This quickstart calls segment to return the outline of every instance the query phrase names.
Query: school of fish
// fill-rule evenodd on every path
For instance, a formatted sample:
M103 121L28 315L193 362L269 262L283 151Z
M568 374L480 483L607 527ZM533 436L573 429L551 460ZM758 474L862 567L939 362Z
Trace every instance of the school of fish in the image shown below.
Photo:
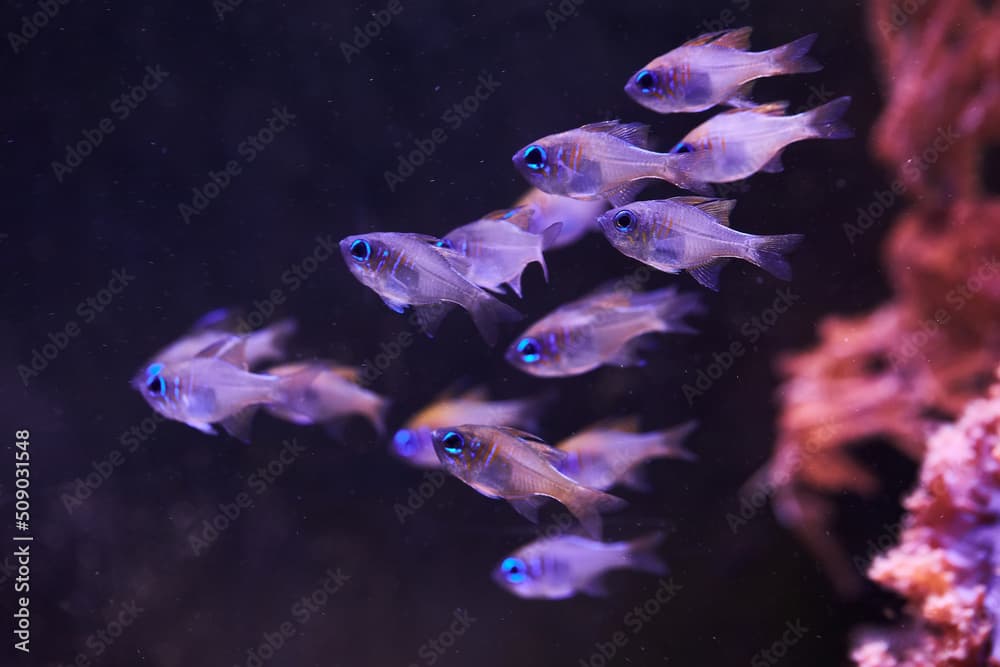
M731 259L743 260L784 281L792 278L787 256L804 239L800 234L753 235L731 228L735 200L714 198L712 184L730 183L762 172L781 173L783 149L803 140L849 138L853 133L841 120L851 101L847 96L790 116L785 102L754 103L750 87L760 78L818 71L821 67L807 55L817 36L808 35L767 51L749 51L750 27L703 34L654 59L629 77L623 91L643 108L662 114L702 112L720 105L732 106L696 126L666 152L655 151L646 124L613 120L596 122L536 139L515 152L511 162L532 188L512 205L437 234L372 232L347 236L339 245L348 270L397 314L412 308L411 323L431 338L456 305L467 312L490 347L522 314L498 297L510 294L523 299L522 274L535 262L549 281L545 252L570 246L591 232L601 232L611 247L649 269L669 274L684 272L706 289L719 291L722 267ZM602 515L623 509L628 503L608 490L651 491L645 470L657 460L695 461L683 442L697 427L693 421L643 433L635 416L601 417L553 446L538 436L553 391L511 399L491 399L485 387L449 390L430 401L392 434L388 449L394 457L414 467L444 471L487 498L503 500L528 520L538 524L545 512L563 507L579 528L540 538L502 558L491 575L500 587L521 598L562 599L579 594L608 595L604 573L621 569L663 574L667 567L656 553L665 535L659 530L622 542L602 542ZM253 419L259 411L297 425L321 425L337 436L345 419L365 417L379 436L386 432L390 401L369 388L362 369L323 359L290 359L288 344L297 327L289 318L249 332L232 310L217 310L201 318L186 333L148 359L131 384L158 414L212 435L220 429L249 444ZM537 378L563 378L592 372L603 366L642 366L649 336L698 333L686 319L704 313L701 294L674 286L642 292L624 280L600 285L589 294L559 307L512 338L504 357L515 368ZM692 192L658 200L635 199L652 179Z

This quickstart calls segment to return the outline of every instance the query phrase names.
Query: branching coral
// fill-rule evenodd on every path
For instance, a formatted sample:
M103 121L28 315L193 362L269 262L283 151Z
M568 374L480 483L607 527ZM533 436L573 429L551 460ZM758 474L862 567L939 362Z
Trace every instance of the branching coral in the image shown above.
M782 407L776 451L768 467L776 514L821 557L841 591L850 592L861 582L839 544L830 536L831 492L844 489L863 494L876 490L878 481L853 459L849 448L867 439L884 438L914 458L921 457L923 436L934 420L953 418L970 399L982 393L1000 356L1000 199L984 192L983 166L986 148L1000 143L1000 4L963 0L915 2L873 0L869 6L870 25L887 93L887 105L872 134L873 153L892 169L891 199L904 195L911 203L888 235L883 257L896 298L866 316L828 319L820 328L820 342L816 349L782 360L780 370L787 379L780 391ZM886 204L877 196L855 224L844 225L848 239L853 243L883 215Z

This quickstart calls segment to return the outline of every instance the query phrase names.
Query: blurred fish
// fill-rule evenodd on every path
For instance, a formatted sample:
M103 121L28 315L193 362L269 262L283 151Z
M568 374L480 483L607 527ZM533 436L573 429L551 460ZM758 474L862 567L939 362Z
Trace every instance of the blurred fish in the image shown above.
M537 188L530 188L513 206L527 208L530 212L530 216L518 216L510 221L525 230L537 234L557 222L563 223L558 236L551 244L544 246L546 250L558 249L573 244L589 232L599 232L596 219L608 207L604 200L581 200L568 197L549 194ZM508 210L498 212L502 215L508 214Z
M637 491L650 491L642 469L644 463L657 458L673 458L693 461L696 457L682 446L682 442L698 425L693 421L660 431L636 433L638 424L635 416L620 420L606 420L596 424L559 443L557 448L570 454L559 468L563 474L586 486L600 490L606 490L617 484L622 484Z
M291 363L267 369L266 373L280 377L294 376L309 368L318 371L310 385L299 386L300 394L286 396L285 403L265 406L265 410L277 417L296 424L330 424L346 417L357 414L366 417L381 435L385 430L385 415L389 406L389 400L359 385L360 369L339 365L331 361L318 360L316 361Z
M432 434L435 451L447 471L487 497L505 499L523 516L537 523L539 509L547 496L563 504L591 536L600 537L601 513L622 508L626 503L620 498L582 486L559 472L557 468L568 454L546 444L532 435L512 428L475 425L464 425L436 429Z
M633 75L625 87L625 92L640 105L660 113L692 112L703 111L721 103L737 107L755 106L748 96L755 79L772 76L819 71L822 67L806 55L816 39L816 34L811 34L779 47L764 52L748 52L751 28L744 28L704 34L655 59Z
M152 363L132 381L133 386L153 409L166 418L182 422L205 433L216 434L211 424L220 423L227 432L245 442L249 442L251 420L258 407L270 404L281 404L296 396L300 396L317 376L316 369L309 369L284 377L249 373L246 361L247 337L231 336L216 341L189 359Z
M340 242L342 254L350 270L360 282L375 291L392 310L401 313L408 306L414 306L417 322L427 335L432 337L445 315L457 304L468 311L484 339L491 345L495 344L499 323L521 319L519 313L464 278L460 267L467 271L468 260L455 251L435 246L439 239L419 234L393 233L374 233L347 237Z
M558 237L563 223L556 222L539 234L528 232L510 221L520 217L529 217L530 210L511 209L509 220L498 220L482 219L457 228L447 233L436 245L457 252L467 261L456 267L469 282L494 292L503 292L502 285L507 283L517 296L521 297L521 276L527 265L536 262L540 263L546 282L549 276L542 251Z
M150 361L156 360L163 364L189 359L216 341L236 334L241 329L236 310L217 309L200 318L186 334L173 343L157 352ZM291 319L283 319L265 328L246 334L246 359L248 366L252 368L262 363L281 360L286 356L285 343L296 331L296 322Z
M688 182L688 189L702 190L701 182L720 183L741 180L760 171L775 173L782 171L781 154L784 148L793 143L809 139L839 139L853 137L853 131L840 120L851 103L851 97L841 97L817 108L792 116L785 116L786 102L769 103L748 109L734 109L716 115L690 132L670 150L672 154L690 158L690 162L678 164Z
M396 456L417 467L428 468L440 468L441 464L435 451L431 435L433 430L455 424L471 423L492 426L506 426L531 431L537 430L539 415L546 402L546 398L541 396L516 400L488 401L486 388L478 387L458 396L444 395L411 417L401 429L394 435L391 450Z
M664 538L663 532L655 532L629 542L605 543L573 535L566 535L539 539L522 547L503 560L493 572L493 579L502 587L521 598L540 599L567 599L581 592L593 596L608 595L601 577L610 570L624 569L641 571L659 575L667 574L667 567L656 552Z
M638 353L639 337L649 333L697 333L682 320L688 315L703 312L698 296L693 294L681 294L673 287L645 293L605 286L583 298L562 306L534 324L510 345L505 358L522 371L541 377L559 377L583 374L607 363L624 366L642 365Z
M799 234L758 236L736 231L729 227L729 215L736 201L691 196L638 202L608 211L598 220L602 230L612 245L625 255L664 272L673 273L686 269L701 285L718 291L719 273L729 257L743 259L784 280L791 279L791 270L784 255L794 249L804 237Z

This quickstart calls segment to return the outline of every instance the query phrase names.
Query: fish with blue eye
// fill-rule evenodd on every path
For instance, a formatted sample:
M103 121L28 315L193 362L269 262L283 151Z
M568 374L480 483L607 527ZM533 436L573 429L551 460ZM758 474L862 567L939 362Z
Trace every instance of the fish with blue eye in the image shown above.
M560 307L531 326L511 343L506 353L507 361L524 372L541 377L566 377L586 373L603 365L634 366L644 364L639 350L644 335L654 333L697 333L684 321L686 317L703 311L698 295L683 293L672 287L645 293L606 284L589 295Z
M247 337L233 335L218 340L188 359L154 362L133 378L132 385L156 412L169 419L181 422L208 434L217 434L212 424L219 423L230 435L249 443L251 420L260 407L287 404L302 393L316 377L316 371L308 369L282 377L248 372L246 360Z
M574 515L588 534L599 538L601 530L601 513L621 509L626 503L622 499L581 485L559 472L558 466L568 454L550 446L531 434L511 428L481 425L462 425L435 429L432 433L434 448L445 471L456 477L486 497L507 500L513 508L531 521L537 523L540 509L548 498L555 499Z
M520 319L519 313L465 278L470 260L453 249L437 244L441 240L427 235L403 233L374 233L348 237L340 241L342 256L352 274L363 284L377 293L389 308L401 314L408 306L415 310L414 323L432 338L443 318L457 305L468 311L484 339L491 345L497 340L499 325Z
M537 429L539 416L549 400L544 396L535 396L524 399L500 400L489 400L485 387L477 387L458 395L446 393L412 416L393 436L390 451L400 459L416 467L438 469L441 465L433 445L432 433L434 429L454 424L468 423L512 427L532 431Z
M557 239L563 224L558 222L538 234L525 231L512 221L518 217L530 215L530 211L511 210L506 219L481 219L451 230L435 246L456 252L464 259L454 267L471 283L495 293L503 293L502 285L508 285L517 296L521 298L521 277L528 265L534 262L540 263L546 282L549 276L542 251Z
M721 104L737 107L755 106L749 96L753 82L760 78L817 71L822 68L807 55L816 38L814 33L773 49L760 52L748 51L751 28L745 27L701 35L654 59L633 75L625 86L625 93L640 105L660 113L699 112Z
M492 572L492 579L507 591L521 598L554 600L571 598L581 593L596 597L606 597L605 575L612 570L630 570L659 575L667 574L667 567L657 552L664 539L663 532L654 532L631 541L607 543L575 535L564 535L540 538L520 548L502 560Z
M608 211L598 221L610 244L623 254L658 270L670 273L686 271L703 286L718 291L721 270L731 258L742 259L764 269L779 279L791 279L791 269L785 256L797 247L804 237L800 234L754 235L737 231L730 227L729 218L736 201L689 196L637 202Z
M563 474L586 486L601 490L607 490L619 484L636 491L648 492L651 488L645 476L644 465L648 462L657 459L676 459L688 461L696 460L695 456L683 446L683 442L695 429L697 424L693 421L662 430L642 433L637 432L638 420L635 416L619 419L603 420L558 443L555 447L570 454L559 469Z
M707 192L705 183L692 178L688 172L702 158L696 154L685 155L654 152L651 148L647 126L640 123L622 123L617 120L585 125L576 129L544 137L519 150L512 158L515 167L530 184L546 193L584 200L603 199L617 206L633 201L644 186L652 179L664 180L683 188Z

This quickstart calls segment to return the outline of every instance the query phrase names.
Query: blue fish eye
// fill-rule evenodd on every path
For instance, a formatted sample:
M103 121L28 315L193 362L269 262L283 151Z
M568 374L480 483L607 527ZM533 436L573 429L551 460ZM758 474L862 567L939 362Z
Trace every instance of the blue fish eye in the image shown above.
M393 439L396 451L403 456L410 456L416 451L415 440L410 430L400 430L395 434Z
M150 377L147 382L147 389L151 394L156 395L165 396L166 390L166 384L162 376L157 374Z
M508 557L502 561L500 568L508 582L512 584L519 584L526 580L526 568L524 562L520 559L512 557Z
M635 76L635 82L642 93L647 94L653 91L656 85L656 77L650 70L642 70Z
M358 239L351 243L350 250L349 249L351 255L356 261L361 262L367 261L371 254L371 247L368 241L362 239Z
M447 239L441 239L435 243L436 246L451 250L454 250L454 246L452 242Z
M530 364L539 361L541 357L541 347L537 340L533 338L523 338L517 345L516 349L522 360L526 363Z
M683 141L676 143L676 145L668 152L673 153L689 153L695 151L692 145Z
M445 451L449 454L454 455L460 454L463 450L465 443L465 441L462 435L454 431L449 431L444 436L441 441Z
M629 210L625 209L614 215L613 222L616 229L622 232L627 232L633 227L636 221L635 214Z
M531 145L524 151L523 156L525 164L532 170L539 170L545 167L547 156L545 149L537 145Z

